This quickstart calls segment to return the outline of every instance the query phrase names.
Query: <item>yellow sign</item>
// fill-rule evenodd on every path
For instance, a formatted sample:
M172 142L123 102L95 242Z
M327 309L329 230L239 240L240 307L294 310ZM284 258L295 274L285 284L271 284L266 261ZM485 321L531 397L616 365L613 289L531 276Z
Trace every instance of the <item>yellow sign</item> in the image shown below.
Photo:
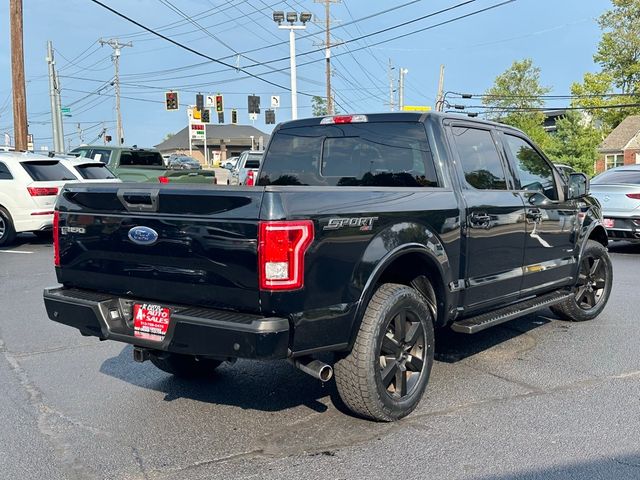
M403 106L403 111L423 112L427 112L432 110L431 106L420 106L407 105Z
M201 119L201 111L194 107L193 110L193 118L196 119Z

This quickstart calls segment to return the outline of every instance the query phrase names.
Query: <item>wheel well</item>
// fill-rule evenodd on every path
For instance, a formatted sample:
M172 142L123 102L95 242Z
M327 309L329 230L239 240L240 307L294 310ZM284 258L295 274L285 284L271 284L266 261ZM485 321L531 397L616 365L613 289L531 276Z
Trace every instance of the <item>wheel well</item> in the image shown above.
M590 234L588 238L595 241L599 242L601 244L606 247L608 246L608 238L605 229L601 226L596 226Z
M444 320L445 304L445 289L443 283L443 279L434 261L423 254L419 253L407 253L392 262L384 271L377 281L377 285L388 283L395 283L410 286L418 290L427 301L434 314L436 325L441 325Z

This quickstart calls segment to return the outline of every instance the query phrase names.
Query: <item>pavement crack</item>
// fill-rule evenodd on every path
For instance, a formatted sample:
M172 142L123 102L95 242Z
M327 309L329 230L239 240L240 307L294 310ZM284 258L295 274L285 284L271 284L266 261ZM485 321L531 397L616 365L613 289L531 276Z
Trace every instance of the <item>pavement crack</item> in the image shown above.
M138 450L135 446L131 446L132 451L133 453L134 459L139 468L142 475L145 480L149 480L150 477L148 475L144 466L144 462L143 459Z
M515 379L495 373L479 367L479 366L470 364L466 366L473 370L489 375L493 377L515 385L525 389L532 393L545 393L545 390L538 387L519 380Z

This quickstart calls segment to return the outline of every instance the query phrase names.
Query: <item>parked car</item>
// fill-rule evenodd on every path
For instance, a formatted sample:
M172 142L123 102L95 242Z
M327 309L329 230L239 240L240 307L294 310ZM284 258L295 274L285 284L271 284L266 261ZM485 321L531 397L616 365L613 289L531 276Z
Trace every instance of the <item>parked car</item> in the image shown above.
M230 185L254 185L263 155L264 152L254 151L243 151L239 157L236 166L231 171L229 182Z
M54 206L59 191L66 182L77 181L76 176L58 159L37 154L10 152L0 152L0 246L7 246L13 242L18 232L32 232L40 236L50 234L52 228Z
M109 168L102 162L87 158L56 154L53 158L59 159L79 180L85 183L102 182L121 182Z
M640 165L629 165L610 169L594 177L591 182L591 190L593 195L601 203L604 217L603 223L611 240L625 240L635 242L640 241Z
M195 183L216 184L215 171L194 170L185 171L166 168L162 156L158 150L138 148L137 146L129 147L101 146L82 146L73 149L70 153L83 157L91 158L105 163L116 176L124 181L160 183Z
M176 156L168 160L167 166L169 169L188 170L202 170L202 165L195 158L187 156Z
M599 204L588 195L588 178L582 173L571 174L567 184L542 152L520 131L508 126L455 115L400 112L395 114L343 115L290 121L275 127L255 186L213 189L142 185L128 194L119 186L66 186L58 204L54 253L59 287L44 290L44 298L49 319L77 328L82 334L133 344L134 360L149 360L160 369L178 376L206 375L227 359L286 359L303 371L325 382L335 373L337 390L346 406L361 417L391 422L409 414L417 406L427 386L434 357L435 328L449 328L468 335L547 307L562 318L577 321L593 320L605 307L612 287L612 267ZM336 354L333 367L317 357L325 351ZM91 215L99 203L100 216Z
M228 170L233 170L236 166L238 162L239 158L238 156L234 156L229 158L224 162L224 168Z

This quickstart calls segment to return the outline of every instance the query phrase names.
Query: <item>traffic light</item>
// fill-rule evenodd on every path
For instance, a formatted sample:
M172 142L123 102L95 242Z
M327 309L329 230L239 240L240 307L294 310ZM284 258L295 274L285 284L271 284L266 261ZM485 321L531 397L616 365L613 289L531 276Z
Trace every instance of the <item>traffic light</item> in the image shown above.
M224 112L218 112L218 123L223 124L224 122Z
M105 137L105 141L108 143L110 143L112 140L112 136L110 135L106 135Z
M236 109L232 109L231 112L231 123L233 124L237 124L238 122L238 118L237 111Z
M177 92L169 91L170 92L165 92L165 106L166 110L178 110L179 108L178 94Z
M248 113L253 114L259 114L260 112L260 97L255 95L252 95L248 96Z
M210 123L210 109L206 109L206 108L202 110L201 115L201 122L204 123Z
M201 111L203 110L204 106L204 96L201 94L197 94L196 97L196 108Z
M217 95L216 94L215 99L216 110L218 113L223 112L223 96L221 95Z
M275 110L271 109L267 109L269 110L265 110L265 123L268 124L274 124L276 123L275 114Z

